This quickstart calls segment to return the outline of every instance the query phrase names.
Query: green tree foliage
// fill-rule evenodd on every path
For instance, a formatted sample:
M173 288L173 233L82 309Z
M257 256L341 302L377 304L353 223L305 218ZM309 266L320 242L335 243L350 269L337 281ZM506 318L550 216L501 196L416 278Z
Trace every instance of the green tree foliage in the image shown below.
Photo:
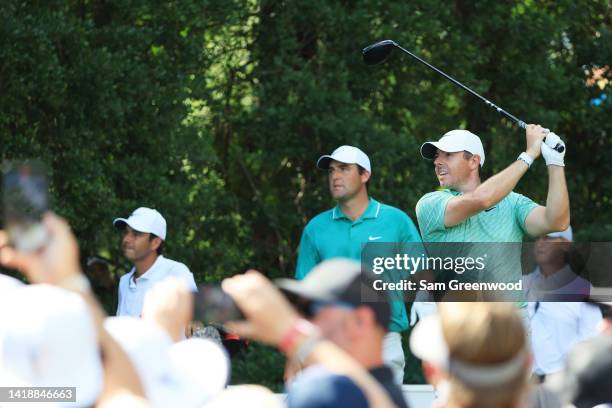
M40 157L50 165L54 208L69 219L81 242L83 258L100 254L111 260L120 274L126 268L111 221L142 205L158 208L169 222L167 254L190 265L198 281L214 281L255 266L272 277L292 276L300 234L308 219L331 205L325 173L315 169L316 158L342 144L358 145L370 155L373 165L372 196L406 210L414 219L414 206L421 195L437 187L431 165L420 158L418 148L424 142L454 128L467 128L482 136L487 154L485 178L511 163L524 148L524 132L463 91L399 52L381 66L364 66L359 50L378 39L393 39L520 118L549 127L568 140L567 171L572 204L572 223L583 239L610 239L611 224L612 158L610 97L595 107L590 101L609 92L611 41L609 1L513 1L304 1L136 0L114 1L93 0L5 1L0 2L0 158ZM548 177L540 160L516 189L544 204Z

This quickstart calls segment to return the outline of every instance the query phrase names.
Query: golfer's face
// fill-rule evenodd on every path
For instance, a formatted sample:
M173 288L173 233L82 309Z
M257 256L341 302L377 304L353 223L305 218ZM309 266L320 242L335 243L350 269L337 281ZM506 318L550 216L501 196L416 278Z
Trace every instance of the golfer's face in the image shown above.
M435 156L434 161L435 172L441 187L451 188L460 185L465 180L466 180L470 173L468 162L464 157L464 152L455 152L451 153L442 151L438 149Z
M122 249L125 257L132 262L135 262L145 258L152 250L153 241L149 239L150 234L137 231L126 225L122 235Z
M335 200L343 201L355 196L364 185L363 177L365 173L360 175L356 164L347 164L336 161L332 161L329 166L328 173L330 193Z

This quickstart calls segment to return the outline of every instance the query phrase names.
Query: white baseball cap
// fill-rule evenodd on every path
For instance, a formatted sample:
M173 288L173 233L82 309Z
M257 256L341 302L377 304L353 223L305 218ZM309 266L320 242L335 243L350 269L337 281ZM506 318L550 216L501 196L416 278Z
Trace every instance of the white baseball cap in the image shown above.
M573 239L573 234L572 227L568 225L568 228L563 231L549 233L547 236L553 238L562 238L566 240L571 242Z
M450 153L466 151L472 154L480 156L480 166L483 167L485 160L485 155L482 143L478 136L466 130L454 130L447 132L438 142L427 142L422 145L420 151L422 156L426 159L434 160L437 149Z
M176 371L183 375L183 380L191 391L190 396L193 400L193 406L200 407L223 390L229 382L231 367L228 355L224 348L213 341L206 339L192 338L173 344L169 350L169 358Z
M126 224L136 231L154 234L164 240L166 239L166 234L167 226L166 221L162 215L157 210L145 207L140 207L133 212L128 218L117 218L113 221L113 225L118 228L122 228Z
M358 148L353 146L343 145L334 150L331 155L324 155L319 158L317 162L317 167L324 170L328 169L331 161L335 160L342 163L351 164L356 164L367 170L371 175L371 166L369 158L363 151Z
M62 403L54 406L90 406L95 404L103 385L103 373L95 324L89 308L80 296L54 286L43 284L23 285L0 298L0 384L7 386L38 387L76 387L76 403Z
M172 344L172 340L162 328L149 321L128 316L108 317L103 326L125 351L137 372L142 383L147 399L153 408L165 408L171 406L194 408L201 406L226 387L230 374L230 364L228 356L222 347L208 340L202 339L191 339Z
M168 353L173 341L162 328L148 321L127 316L105 318L104 327L109 333L123 348L138 374L143 386L147 399L153 408L163 408L171 406L192 407L191 400L196 390L189 390L181 375L173 366Z

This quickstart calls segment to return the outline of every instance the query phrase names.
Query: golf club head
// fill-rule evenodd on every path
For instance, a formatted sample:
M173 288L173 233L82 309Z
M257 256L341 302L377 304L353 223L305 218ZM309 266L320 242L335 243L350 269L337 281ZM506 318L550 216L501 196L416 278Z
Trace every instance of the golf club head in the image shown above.
M390 53L397 44L392 40L384 40L371 45L370 45L362 50L363 60L368 65L374 65L379 63L385 60Z

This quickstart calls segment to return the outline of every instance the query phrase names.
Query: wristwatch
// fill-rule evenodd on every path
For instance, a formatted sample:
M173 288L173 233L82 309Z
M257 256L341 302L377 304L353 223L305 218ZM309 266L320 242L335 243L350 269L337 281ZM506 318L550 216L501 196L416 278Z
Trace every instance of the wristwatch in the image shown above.
M517 160L521 160L525 162L528 166L529 169L535 160L525 152L523 152L518 156Z

